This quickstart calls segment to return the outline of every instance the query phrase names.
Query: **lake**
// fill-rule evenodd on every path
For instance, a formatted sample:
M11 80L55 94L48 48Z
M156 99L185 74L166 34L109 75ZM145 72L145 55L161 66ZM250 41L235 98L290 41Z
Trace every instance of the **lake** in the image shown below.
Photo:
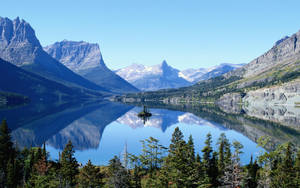
M245 112L238 114L227 113L216 108L212 107L192 105L148 105L150 111L153 115L149 120L145 122L136 115L142 110L143 107L105 101L94 102L46 104L31 104L22 107L0 110L0 119L6 118L9 126L12 131L12 136L15 143L20 147L41 146L44 142L52 160L56 160L67 142L71 140L74 146L76 159L81 163L85 164L90 159L94 164L101 165L105 165L116 155L121 157L126 147L129 154L140 154L142 147L141 140L151 137L158 139L162 145L169 146L173 131L178 126L183 133L186 141L191 134L194 140L196 153L201 153L207 133L211 133L213 140L213 147L216 148L216 142L221 133L224 133L231 142L235 140L239 141L244 147L244 152L241 157L243 163L248 163L251 156L256 157L262 152L266 150L272 149L272 146L264 149L257 146L256 141L261 136L270 136L273 144L277 144L292 141L294 144L299 145L300 139L300 133L298 129L272 121L268 121L252 116L247 115Z

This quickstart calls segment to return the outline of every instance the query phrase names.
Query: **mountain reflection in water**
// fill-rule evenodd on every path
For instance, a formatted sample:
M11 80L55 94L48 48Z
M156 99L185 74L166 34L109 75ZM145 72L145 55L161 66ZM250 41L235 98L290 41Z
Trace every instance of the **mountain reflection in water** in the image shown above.
M141 150L141 145L139 141L147 138L151 136L160 140L163 145L168 146L174 129L178 126L183 131L186 140L191 133L195 141L196 152L200 152L201 148L203 147L206 134L210 132L213 137L214 146L220 134L224 132L231 141L236 140L240 141L248 149L241 161L248 162L251 155L257 156L261 150L255 143L260 136L270 136L275 144L291 141L296 145L300 146L300 133L295 127L283 126L276 122L267 121L252 117L246 114L238 114L226 113L220 109L204 106L173 105L153 104L147 104L152 115L145 123L137 115L143 108L119 103L114 103L107 101L94 102L53 104L32 104L18 108L5 110L0 110L0 119L6 118L11 129L13 138L19 147L40 146L45 142L48 150L52 159L58 159L58 152L62 150L66 143L71 140L76 151L75 154L79 162L86 162L89 158L96 164L106 164L115 155L121 155L125 143L127 143L129 153L138 154Z

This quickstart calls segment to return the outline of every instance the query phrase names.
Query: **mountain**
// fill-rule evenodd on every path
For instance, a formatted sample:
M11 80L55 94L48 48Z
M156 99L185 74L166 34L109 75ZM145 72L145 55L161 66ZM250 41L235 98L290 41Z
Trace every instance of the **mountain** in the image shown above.
M161 64L152 66L146 66L139 64L133 64L129 66L115 71L119 75L126 80L138 88L145 91L153 91L161 89L176 88L188 86L193 84L202 80L206 80L214 77L219 76L242 66L244 64L233 64L225 63L215 66L209 68L189 69L184 70L180 71L171 67L165 61Z
M190 82L195 83L203 80L207 80L214 77L220 76L228 72L241 67L245 64L238 64L222 63L222 64L208 68L191 69L187 69L182 71L180 71L179 76L185 79Z
M62 63L67 67L76 73L93 82L111 91L119 93L136 92L139 90L133 86L110 70L105 64L98 44L87 43L83 41L78 42L65 40L63 41L54 43L54 44L44 47L45 51L54 58Z
M163 63L157 65L151 66L149 66L134 64L125 68L117 70L115 72L130 83L141 90L147 91L151 91L156 90L168 88L177 88L185 86L191 85L191 83L184 79L180 77L179 76L179 70L175 69L168 65L166 61L161 62Z
M0 57L0 73L1 77L0 82L0 91L12 92L24 95L29 97L30 101L34 102L42 100L49 103L52 102L62 102L66 100L74 100L83 99L89 97L104 97L97 92L95 92L87 89L83 89L75 87L68 87L62 84L45 78L35 74L22 69L8 62L3 60Z
M127 98L137 98L142 101L149 100L158 100L170 103L199 100L204 101L215 102L219 105L224 106L231 106L236 103L245 102L249 95L253 95L249 92L262 89L266 92L259 91L258 93L262 93L264 100L259 99L265 103L269 102L269 96L276 98L286 98L285 102L281 105L291 104L298 105L298 97L291 97L285 96L285 93L289 93L289 95L300 96L300 90L295 87L300 81L300 56L300 31L289 37L285 37L275 43L272 48L262 55L256 58L248 64L219 76L207 80L201 81L191 86L183 88L165 90L153 92L146 92L135 95L128 95L121 98L123 101ZM276 86L276 89L267 90L267 88L272 88ZM116 100L121 99L117 97Z
M14 21L7 18L0 17L0 58L1 58L9 62L30 72L37 74L46 78L62 83L66 85L75 86L91 89L93 90L106 91L104 88L99 86L94 83L89 81L78 75L73 72L45 52L35 34L35 32L32 27L28 23L23 20L21 20L17 17Z

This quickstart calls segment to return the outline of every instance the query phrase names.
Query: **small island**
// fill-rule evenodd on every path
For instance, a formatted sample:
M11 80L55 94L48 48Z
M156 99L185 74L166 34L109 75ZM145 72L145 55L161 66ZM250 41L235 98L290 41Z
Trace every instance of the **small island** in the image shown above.
M142 110L139 114L138 112L138 117L145 118L153 116L152 115L149 111L147 107L145 105L143 108L143 112Z

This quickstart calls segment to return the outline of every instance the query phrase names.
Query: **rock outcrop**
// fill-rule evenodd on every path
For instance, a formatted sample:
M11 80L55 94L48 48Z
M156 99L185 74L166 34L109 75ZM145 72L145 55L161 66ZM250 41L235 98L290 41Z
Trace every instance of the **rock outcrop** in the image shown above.
M137 92L139 90L110 70L105 64L98 44L94 44L81 41L80 42L63 40L63 41L54 43L54 44L44 47L45 51L54 58L76 73L93 82L111 91L119 93Z
M264 88L253 91L248 92L246 96L243 99L243 103L245 104L244 109L247 114L261 119L269 120L280 123L293 128L300 129L300 108L297 107L300 102L300 80L299 79L278 86L274 86L269 88Z

